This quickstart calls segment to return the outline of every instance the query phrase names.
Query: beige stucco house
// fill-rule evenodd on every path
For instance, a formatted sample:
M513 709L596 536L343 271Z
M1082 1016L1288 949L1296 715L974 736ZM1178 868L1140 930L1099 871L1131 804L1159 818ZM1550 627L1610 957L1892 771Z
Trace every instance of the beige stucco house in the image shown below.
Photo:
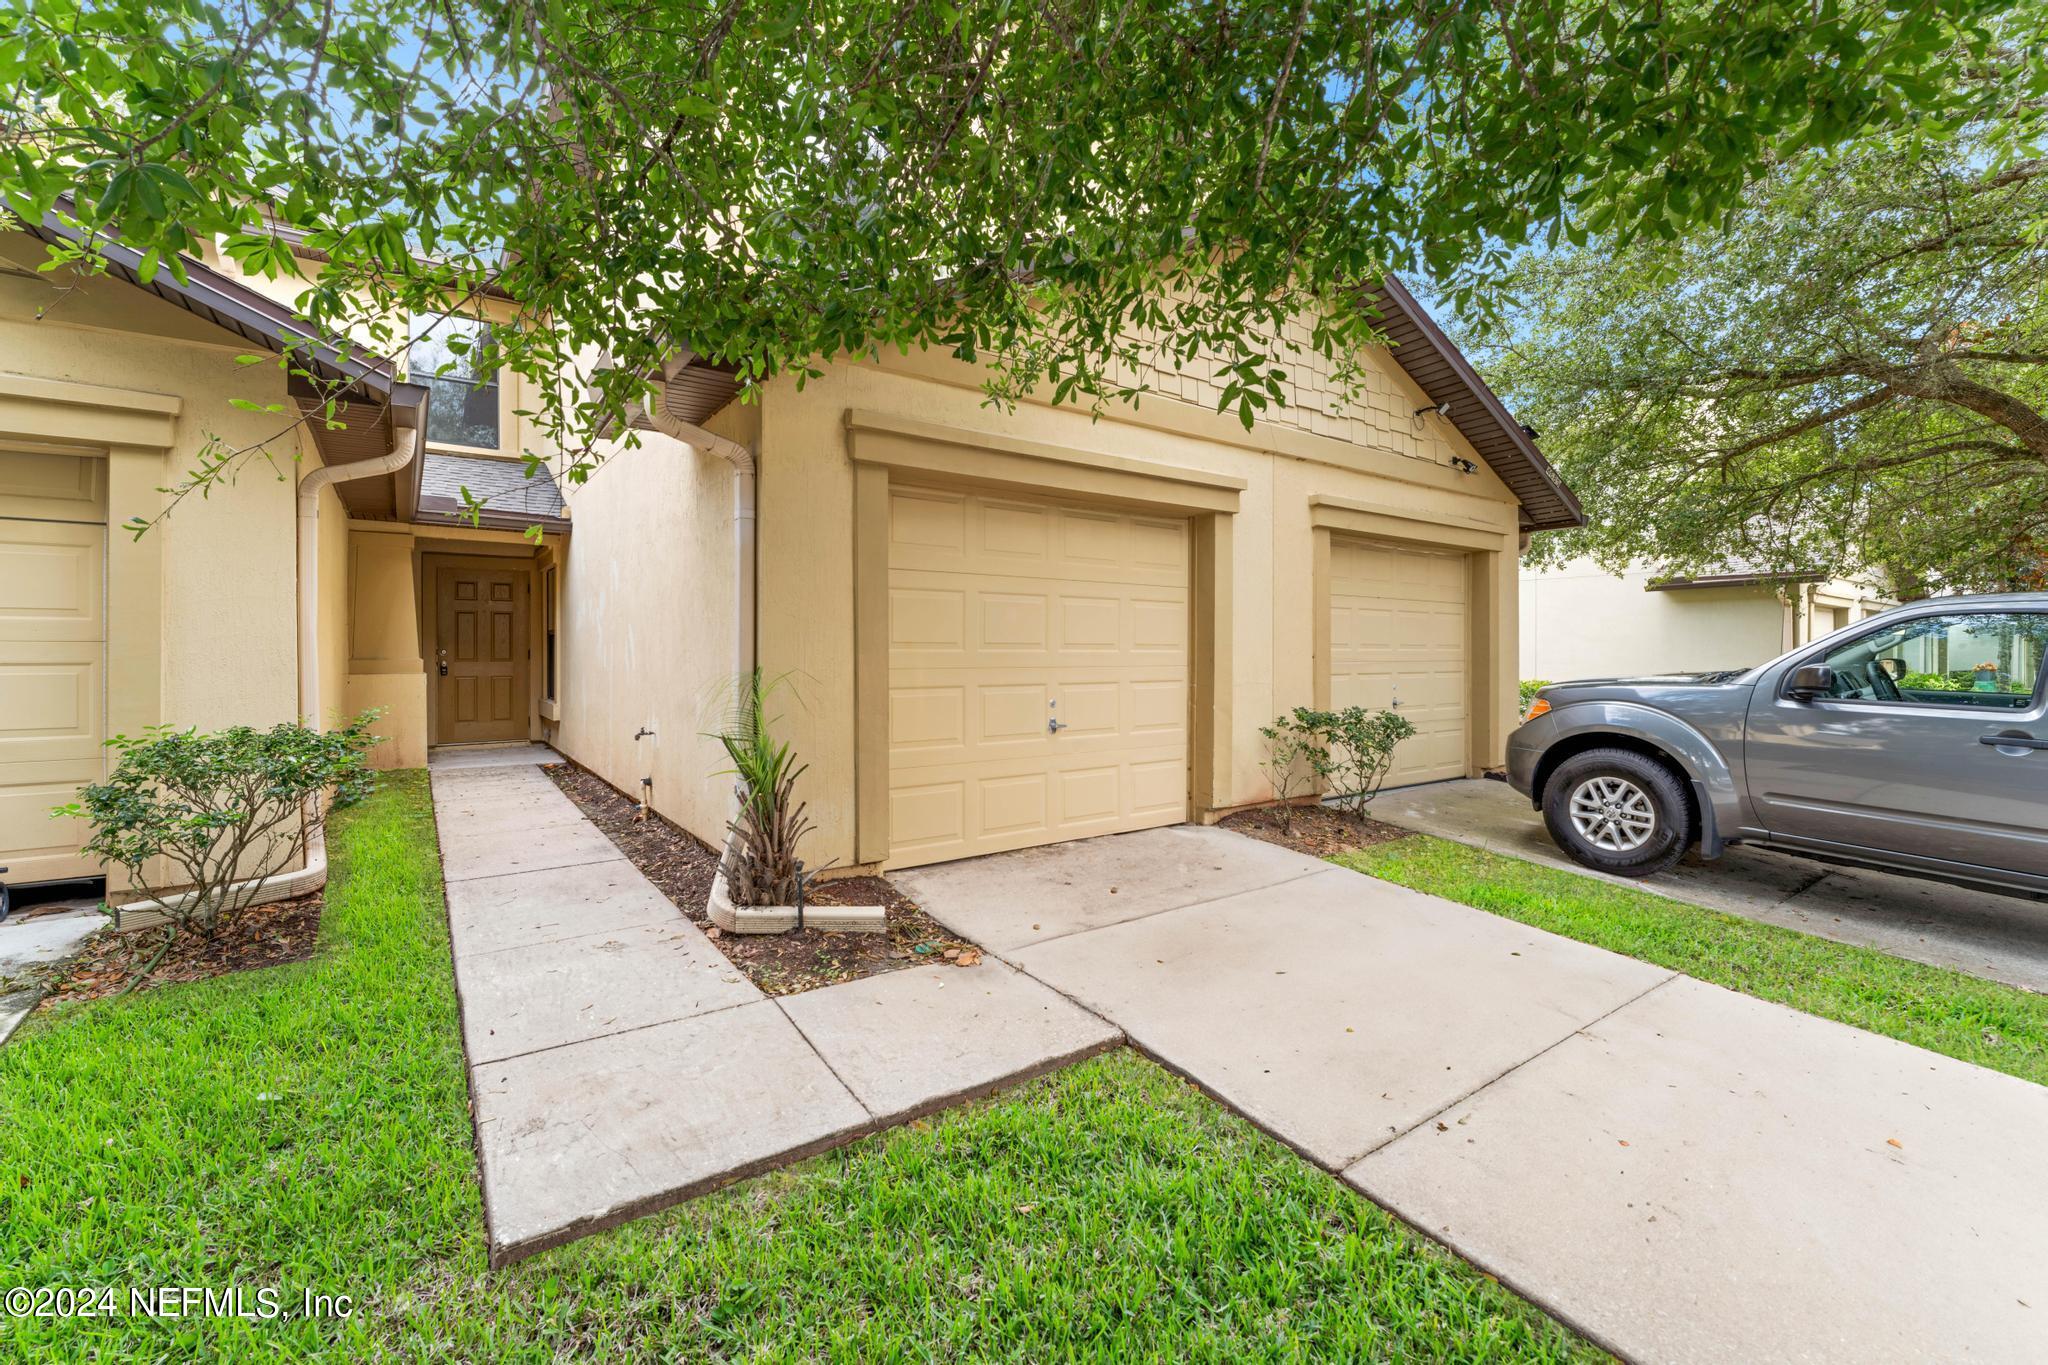
M351 397L346 430L291 422L309 402L275 367L235 362L292 335L292 283L245 279L216 258L146 284L118 246L103 277L30 278L56 222L1 237L0 314L0 860L21 880L79 874L78 835L44 813L103 770L103 737L158 722L210 727L382 709L380 764L414 767L433 745L544 740L709 841L720 838L730 797L709 730L739 668L789 677L781 725L809 767L800 789L816 823L811 865L900 866L1216 815L1269 797L1257 727L1296 703L1397 705L1421 730L1397 755L1396 784L1469 775L1498 762L1517 707L1518 552L1531 530L1577 524L1580 511L1531 442L1407 293L1391 282L1379 292L1393 349L1369 355L1367 391L1348 406L1312 365L1294 365L1289 403L1245 430L1198 374L1154 371L1143 405L1090 413L1029 400L1008 411L985 403L976 369L928 354L831 365L804 387L776 379L743 404L728 373L679 354L654 405L584 484L525 472L536 398L510 376L399 377L325 353ZM206 500L189 500L139 540L119 527L155 515L210 433L274 451ZM460 516L459 489L485 504L480 527Z
M1584 557L1550 569L1523 568L1520 586L1520 653L1522 678L1549 681L1749 667L1898 604L1875 577L1830 578L1822 574L1773 574L1736 568L1710 576L1676 577L1639 565L1615 574Z
M1390 780L1399 784L1473 775L1498 761L1516 713L1518 551L1531 529L1576 524L1580 512L1518 424L1398 284L1383 290L1384 329L1397 346L1368 357L1368 391L1339 411L1334 384L1304 363L1292 368L1290 401L1248 429L1216 410L1216 393L1204 376L1155 370L1139 406L1090 413L1033 401L1006 411L986 403L979 372L929 353L828 366L800 390L793 380L775 380L746 406L730 402L730 380L682 356L663 389L667 419L569 493L559 618L564 629L559 709L542 726L544 737L709 840L729 806L715 745L703 737L738 661L789 677L798 696L783 706L783 729L811 766L802 793L817 824L812 861L843 867L910 865L1148 826L1209 818L1270 797L1258 727L1297 703L1398 705L1421 733L1403 746ZM752 587L735 561L735 482L758 483L750 495L757 537ZM699 422L713 429L692 447L653 432Z

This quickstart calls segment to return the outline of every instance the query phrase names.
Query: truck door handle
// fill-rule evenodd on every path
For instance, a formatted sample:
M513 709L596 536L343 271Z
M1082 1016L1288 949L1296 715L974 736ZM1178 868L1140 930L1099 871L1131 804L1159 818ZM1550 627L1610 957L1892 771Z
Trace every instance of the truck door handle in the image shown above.
M2010 733L1983 735L1979 737L1979 744L1997 748L2016 748L2034 750L2048 749L2048 740L2040 739L2021 733Z

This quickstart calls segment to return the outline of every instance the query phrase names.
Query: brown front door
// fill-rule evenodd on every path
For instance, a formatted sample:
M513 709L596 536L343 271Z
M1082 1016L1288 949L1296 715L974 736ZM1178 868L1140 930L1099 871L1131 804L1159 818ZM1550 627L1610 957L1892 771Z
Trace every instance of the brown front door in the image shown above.
M443 566L436 572L437 616L437 743L473 743L528 739L528 722L527 569Z

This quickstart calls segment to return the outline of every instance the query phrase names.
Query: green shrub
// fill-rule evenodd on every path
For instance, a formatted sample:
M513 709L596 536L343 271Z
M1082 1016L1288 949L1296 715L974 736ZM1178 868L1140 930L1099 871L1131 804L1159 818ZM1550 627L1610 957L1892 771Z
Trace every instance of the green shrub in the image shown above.
M1536 679L1524 679L1519 682L1519 710L1521 715L1525 716L1540 689L1551 685L1550 680Z
M1318 779L1327 764L1327 753L1316 732L1308 727L1303 718L1317 714L1298 707L1295 712L1278 717L1270 724L1259 729L1267 744L1267 754L1261 765L1271 784L1276 801L1280 803L1280 817L1283 830L1291 830L1294 797L1309 790Z
M1277 761L1284 752L1292 765L1306 766L1309 776L1324 784L1334 803L1361 817L1365 806L1376 796L1391 766L1394 747L1417 732L1411 723L1390 709L1371 712L1355 706L1336 711L1297 707L1260 731L1268 739L1270 761Z
M78 800L52 813L88 821L94 832L82 851L126 872L133 888L162 903L174 927L212 936L222 914L250 905L257 893L253 882L280 873L301 857L326 816L320 798L331 791L334 805L351 805L369 794L375 780L363 757L380 740L369 731L377 713L368 711L340 729L323 732L290 722L262 731L243 725L213 733L154 726L140 738L117 736L107 743L120 757L108 780L82 788ZM173 890L189 893L167 900Z

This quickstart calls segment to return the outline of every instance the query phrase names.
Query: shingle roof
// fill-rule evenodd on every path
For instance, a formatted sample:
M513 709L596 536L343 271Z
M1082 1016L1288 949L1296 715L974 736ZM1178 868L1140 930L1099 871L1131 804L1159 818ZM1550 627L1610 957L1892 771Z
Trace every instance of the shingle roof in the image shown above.
M1586 518L1577 500L1538 449L1528 431L1512 415L1409 291L1390 275L1363 293L1366 303L1377 310L1376 324L1392 344L1392 357L1440 409L1521 502L1525 530L1558 529L1584 525Z
M543 464L529 479L524 461L429 452L422 457L419 509L421 520L444 515L466 522L468 518L461 492L466 488L472 498L486 505L479 518L483 526L521 529L537 524L548 530L567 529L566 503L551 472Z
M190 258L180 261L186 278L182 283L166 267L144 282L141 253L114 238L101 237L93 246L111 276L216 325L255 347L277 353L290 349L294 365L330 384L342 386L338 395L314 389L294 375L287 387L304 414L325 418L327 399L337 398L336 427L318 419L309 424L325 463L338 466L381 456L392 448L397 430L425 430L430 393L424 385L397 380L390 360L324 339L290 309L230 276ZM352 517L405 520L411 511L411 470L388 477L343 482L335 490ZM38 220L15 219L25 231L47 243L84 244L87 234L64 218L67 201Z

